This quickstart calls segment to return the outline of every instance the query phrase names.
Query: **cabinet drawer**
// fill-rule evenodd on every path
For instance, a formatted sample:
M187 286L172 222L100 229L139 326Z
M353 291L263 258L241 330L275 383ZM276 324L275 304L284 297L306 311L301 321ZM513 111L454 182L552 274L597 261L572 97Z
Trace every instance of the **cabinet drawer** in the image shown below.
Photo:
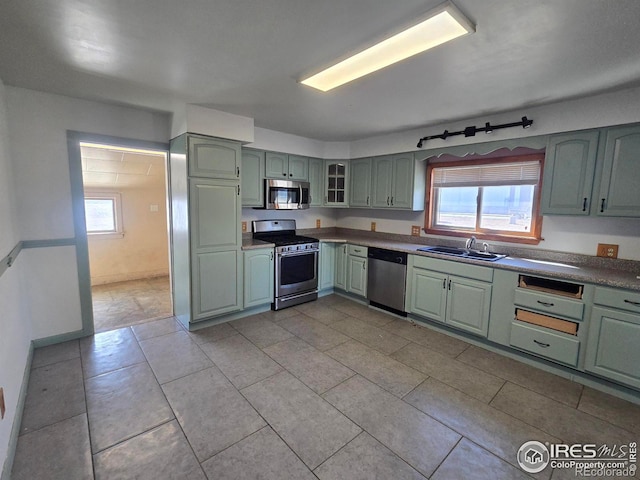
M619 309L640 313L640 292L635 292L623 290L601 287L596 287L594 299L594 303Z
M527 307L559 316L567 317L581 320L583 316L584 305L582 302L552 295L525 290L520 288L516 288L514 304Z
M527 325L517 322L512 322L510 341L511 345L543 357L573 366L577 366L578 355L580 343L577 339L566 337L540 328Z
M362 246L348 244L348 254L351 255L355 256L364 257L366 258L368 253L368 248Z
M419 255L413 255L414 259L414 267L432 270L463 277L488 282L492 282L493 278L493 268L478 266L452 260L445 260Z

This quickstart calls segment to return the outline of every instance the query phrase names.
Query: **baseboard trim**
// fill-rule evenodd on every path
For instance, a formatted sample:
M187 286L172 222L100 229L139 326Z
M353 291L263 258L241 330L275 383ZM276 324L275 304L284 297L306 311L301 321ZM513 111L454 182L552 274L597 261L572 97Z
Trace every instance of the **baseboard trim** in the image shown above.
M31 341L28 354L17 404L8 446L7 455L5 459L0 480L10 480L12 468L14 462L17 445L26 398L29 381L34 349L35 347Z
M68 332L66 333L38 339L32 341L33 347L38 348L52 345L85 337L91 335L91 333L87 334L84 330L78 330L76 331Z

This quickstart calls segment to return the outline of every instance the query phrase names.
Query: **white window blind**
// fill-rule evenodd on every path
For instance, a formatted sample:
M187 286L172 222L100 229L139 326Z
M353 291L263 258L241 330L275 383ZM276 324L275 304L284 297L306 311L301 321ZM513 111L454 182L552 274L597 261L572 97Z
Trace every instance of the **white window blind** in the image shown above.
M432 171L432 186L436 188L447 187L492 186L525 185L534 185L538 183L540 175L540 161L527 161L525 162L466 166L434 167Z

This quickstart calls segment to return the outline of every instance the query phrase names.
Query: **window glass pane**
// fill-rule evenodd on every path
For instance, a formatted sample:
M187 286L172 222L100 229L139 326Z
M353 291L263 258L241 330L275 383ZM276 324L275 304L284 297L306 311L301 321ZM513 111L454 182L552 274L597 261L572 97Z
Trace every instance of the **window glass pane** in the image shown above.
M87 232L116 232L115 207L115 203L113 199L85 199L85 208Z
M343 176L345 175L345 168L344 164L338 164L337 173L338 175Z
M448 187L436 189L436 200L434 216L436 225L440 227L453 228L475 229L476 223L477 201L478 191L478 187Z
M329 175L336 175L337 169L337 165L335 164L330 164L329 167Z
M484 187L483 190L480 226L483 229L498 230L518 232L531 232L531 227L535 187L532 185Z
M337 188L340 189L344 189L345 178L337 178Z

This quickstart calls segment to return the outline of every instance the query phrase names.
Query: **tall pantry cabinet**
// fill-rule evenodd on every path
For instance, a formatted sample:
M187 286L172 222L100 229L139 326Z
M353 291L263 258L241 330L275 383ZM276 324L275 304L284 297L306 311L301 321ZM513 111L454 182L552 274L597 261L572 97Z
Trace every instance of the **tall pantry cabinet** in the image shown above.
M241 156L240 143L201 135L184 134L170 141L170 181L171 185L173 290L174 310L176 315L184 325L241 310L243 306L241 209L240 174Z

